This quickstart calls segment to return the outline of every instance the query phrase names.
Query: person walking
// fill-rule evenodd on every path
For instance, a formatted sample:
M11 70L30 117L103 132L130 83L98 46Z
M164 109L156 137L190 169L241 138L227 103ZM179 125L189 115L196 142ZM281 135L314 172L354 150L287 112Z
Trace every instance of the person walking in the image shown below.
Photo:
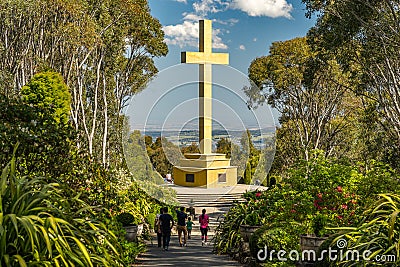
M161 247L162 237L161 225L159 223L159 219L160 217L163 213L163 208L160 208L160 213L156 215L155 221L154 224L154 229L157 234L157 239L158 247Z
M191 239L191 233L193 225L194 224L193 221L192 221L190 216L189 215L188 220L186 224L187 231L188 235L188 239Z
M179 244L182 248L182 246L186 246L187 237L186 220L188 216L187 215L185 212L185 208L184 207L180 207L180 210L176 210L177 216L177 221L178 219L177 226L178 236ZM183 243L182 240L182 232L183 234Z
M167 251L168 251L170 240L171 235L171 231L174 225L174 221L172 217L168 212L168 207L164 207L163 212L159 219L159 224L161 228L163 243L163 249Z
M209 220L209 216L206 214L206 210L204 208L202 211L202 215L199 216L200 229L201 233L202 246L204 246L207 241L207 236Z

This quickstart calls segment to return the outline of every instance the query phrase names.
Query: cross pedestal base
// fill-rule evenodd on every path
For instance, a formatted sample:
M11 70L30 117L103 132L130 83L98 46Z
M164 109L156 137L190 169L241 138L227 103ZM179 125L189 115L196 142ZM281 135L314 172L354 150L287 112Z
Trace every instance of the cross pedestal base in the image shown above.
M189 187L195 187L216 188L228 186L233 186L237 184L237 166L230 166L230 159L226 159L225 154L185 154L185 159L181 159L179 166L174 166L173 173L174 183L177 185Z

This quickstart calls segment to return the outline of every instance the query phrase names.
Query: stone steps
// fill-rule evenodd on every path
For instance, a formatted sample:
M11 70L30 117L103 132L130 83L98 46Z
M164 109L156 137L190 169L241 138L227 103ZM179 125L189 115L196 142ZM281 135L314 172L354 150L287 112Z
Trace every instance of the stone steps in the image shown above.
M202 209L206 209L207 213L210 218L209 227L210 225L210 235L213 235L216 228L223 219L224 216L236 201L240 203L247 201L242 197L244 192L258 190L266 190L267 188L259 186L249 185L245 185L229 186L221 188L208 188L184 187L173 185L168 185L177 192L176 199L180 204L180 206L189 207L193 207L195 210L195 217L193 221L195 224L191 233L198 236L200 233L198 218L201 213Z
M200 233L198 218L201 214L202 209L205 208L210 218L209 221L210 232L212 235L214 231L219 224L223 217L229 210L232 205L236 202L245 202L246 200L242 197L242 193L236 193L214 194L206 193L208 194L196 193L177 194L177 199L182 206L187 207L195 207L195 217L193 220L195 224L192 230L192 234L196 235Z
M236 193L232 194L222 194L224 195L216 194L181 194L177 195L177 199L180 204L184 206L203 207L230 207L233 202L245 202L245 198L244 200L241 193Z

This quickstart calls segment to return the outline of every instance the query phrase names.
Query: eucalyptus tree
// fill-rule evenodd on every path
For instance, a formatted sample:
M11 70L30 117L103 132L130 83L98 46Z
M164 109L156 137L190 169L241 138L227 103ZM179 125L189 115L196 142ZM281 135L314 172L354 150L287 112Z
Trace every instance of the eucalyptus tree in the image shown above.
M367 133L374 135L378 131L384 135L389 145L382 145L380 150L389 150L398 156L400 152L399 148L400 142L400 85L399 81L400 75L400 26L399 21L400 1L382 0L360 0L328 1L302 0L306 4L309 16L315 13L319 16L316 24L308 33L310 43L317 49L340 55L341 69L348 69L349 65L356 63L359 67L353 71L353 78L358 87L357 93L362 96L367 110L374 113L375 120L369 122L368 126L375 131ZM370 124L377 122L375 126Z
M277 133L277 157L283 167L290 165L297 159L301 158L306 160L310 160L310 150L321 149L325 151L327 156L340 156L348 147L345 133L352 124L354 110L358 109L358 103L349 90L348 74L340 70L338 63L334 59L325 62L319 61L317 52L312 51L305 38L296 38L288 41L276 42L272 44L269 55L255 59L249 67L249 77L262 90L256 92L250 89L247 93L253 103L259 103L259 99L267 99L268 103L278 110L281 115L279 119L281 126Z
M89 155L108 166L112 162L117 163L122 152L120 128L122 119L120 115L130 97L144 87L148 80L156 74L157 70L152 58L166 55L168 49L163 40L164 34L157 19L152 17L146 0L89 1L85 0L38 0L0 0L0 9L0 77L3 93L8 96L18 95L19 91L35 73L49 68L61 73L71 92L71 118L75 129L79 132L78 145L88 151Z

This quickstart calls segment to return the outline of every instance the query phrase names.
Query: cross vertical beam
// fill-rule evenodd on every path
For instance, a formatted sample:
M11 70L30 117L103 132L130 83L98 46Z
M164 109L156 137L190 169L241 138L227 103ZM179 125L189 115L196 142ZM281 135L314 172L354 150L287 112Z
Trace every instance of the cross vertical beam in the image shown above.
M212 154L212 64L222 64L226 65L229 64L229 54L225 53L212 53L212 20L199 20L199 52L182 52L181 57L181 63L199 64L199 136L200 150L201 154Z
M199 134L200 150L201 154L212 154L212 81L212 64L201 64L199 67Z

